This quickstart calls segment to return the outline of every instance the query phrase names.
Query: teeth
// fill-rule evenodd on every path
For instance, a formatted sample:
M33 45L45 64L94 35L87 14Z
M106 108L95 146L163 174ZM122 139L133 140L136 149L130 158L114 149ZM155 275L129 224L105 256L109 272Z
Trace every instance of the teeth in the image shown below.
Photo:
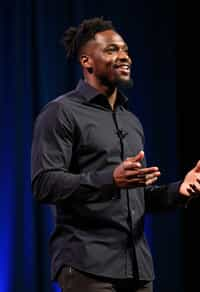
M129 66L127 65L124 65L120 66L120 67L126 70L130 69L129 68Z
M115 68L121 68L121 69L129 71L130 69L130 65L128 64L124 64L122 65L115 65Z

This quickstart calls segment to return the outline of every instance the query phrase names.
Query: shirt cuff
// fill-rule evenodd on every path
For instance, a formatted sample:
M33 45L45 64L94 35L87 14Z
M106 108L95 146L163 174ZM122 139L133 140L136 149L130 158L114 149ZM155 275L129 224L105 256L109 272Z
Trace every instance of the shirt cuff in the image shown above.
M170 199L179 207L187 207L188 204L190 200L190 196L185 196L180 194L179 190L180 186L181 185L183 181L179 181L177 182L176 182L169 184L169 189L168 187L169 194L171 198Z

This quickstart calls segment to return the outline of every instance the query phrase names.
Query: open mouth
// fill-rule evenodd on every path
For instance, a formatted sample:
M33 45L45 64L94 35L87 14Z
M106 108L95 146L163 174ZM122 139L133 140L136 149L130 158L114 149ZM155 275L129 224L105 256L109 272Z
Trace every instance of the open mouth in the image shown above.
M114 67L117 71L118 71L123 74L129 75L131 71L131 66L130 65L126 63L127 64L117 64L119 65L115 64Z
M122 64L120 65L115 65L114 68L118 70L116 71L118 71L123 74L128 75L129 75L131 70L130 69L130 65L128 64Z

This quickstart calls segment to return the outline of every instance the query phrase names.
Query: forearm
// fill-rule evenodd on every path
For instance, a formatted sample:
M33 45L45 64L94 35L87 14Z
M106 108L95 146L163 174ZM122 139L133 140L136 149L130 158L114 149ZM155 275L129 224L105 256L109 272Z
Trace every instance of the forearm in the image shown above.
M167 185L157 186L150 186L145 188L145 200L146 208L147 212L163 211L167 211L177 207L184 207L187 202L188 197L187 199L185 196L181 196L179 193L179 189L181 182L180 180L179 182L171 183Z
M95 193L98 200L97 193L99 196L104 193L112 195L112 192L116 190L112 177L113 169L109 168L108 170L103 171L91 172L79 174L73 174L66 171L60 170L43 171L33 180L32 187L34 195L41 203L54 204L63 202L69 199L82 201L87 202Z

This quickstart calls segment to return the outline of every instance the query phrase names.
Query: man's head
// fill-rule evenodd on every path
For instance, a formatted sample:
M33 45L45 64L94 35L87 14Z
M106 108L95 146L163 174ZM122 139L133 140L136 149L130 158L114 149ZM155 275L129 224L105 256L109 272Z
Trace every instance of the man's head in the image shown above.
M102 85L110 87L116 87L119 85L130 85L131 81L130 74L131 60L128 54L128 47L122 37L118 34L113 26L111 21L106 21L102 18L94 18L83 21L78 28L71 27L65 32L64 39L64 44L68 58L77 57L83 69L84 77L93 84Z

